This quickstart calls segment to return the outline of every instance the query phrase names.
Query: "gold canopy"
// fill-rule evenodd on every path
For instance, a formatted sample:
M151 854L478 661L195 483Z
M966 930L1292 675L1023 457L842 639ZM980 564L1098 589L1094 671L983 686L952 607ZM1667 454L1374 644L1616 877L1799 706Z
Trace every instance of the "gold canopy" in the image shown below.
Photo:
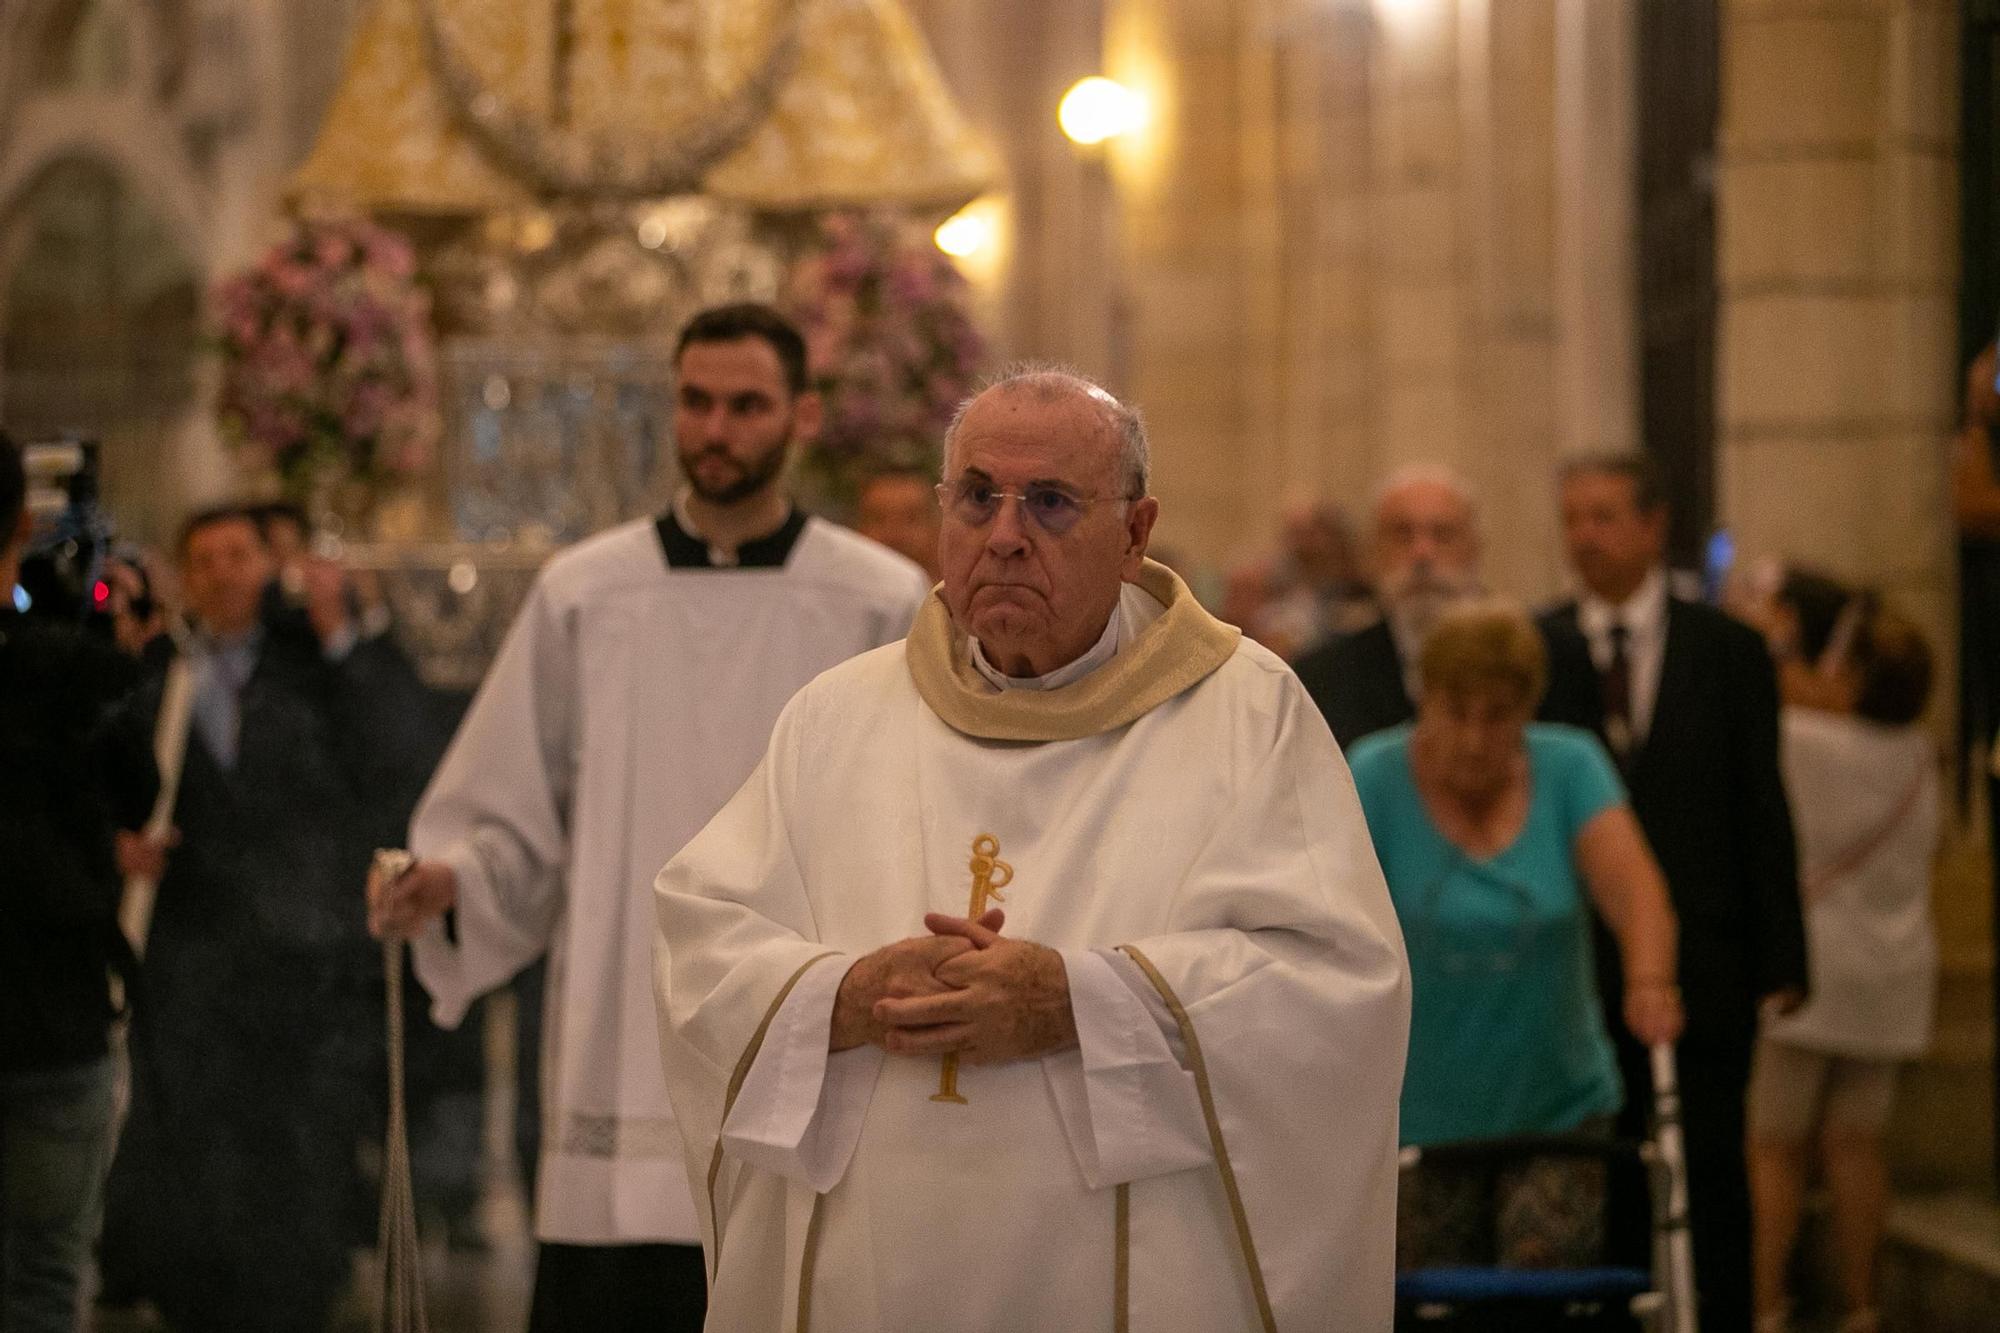
M311 155L289 183L295 198L338 200L381 211L476 214L517 207L553 194L616 197L694 190L768 209L879 203L952 207L991 186L993 159L956 112L921 37L895 0L373 0L351 43L346 71Z

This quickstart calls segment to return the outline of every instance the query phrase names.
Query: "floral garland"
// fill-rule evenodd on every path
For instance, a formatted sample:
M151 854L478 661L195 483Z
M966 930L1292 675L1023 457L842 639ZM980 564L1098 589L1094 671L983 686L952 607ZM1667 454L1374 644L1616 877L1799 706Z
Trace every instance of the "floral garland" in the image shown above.
M866 472L881 467L935 467L945 429L959 403L971 392L987 348L969 313L970 290L963 276L933 244L928 230L905 216L886 213L836 213L825 217L788 278L786 303L806 335L814 381L825 403L825 418L817 444L804 460L807 469L835 501L848 499Z
M359 219L301 220L289 238L273 246L252 266L222 281L212 293L224 370L218 413L251 472L276 473L287 495L309 505L332 487L362 487L370 499L385 481L417 473L425 464L439 423L436 354L427 296L414 280L416 262L410 243L394 232Z

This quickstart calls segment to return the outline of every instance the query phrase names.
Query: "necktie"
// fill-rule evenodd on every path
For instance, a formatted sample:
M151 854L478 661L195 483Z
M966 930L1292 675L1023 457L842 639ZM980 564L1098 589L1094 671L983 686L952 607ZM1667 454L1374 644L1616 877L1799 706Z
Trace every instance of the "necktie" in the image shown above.
M1621 769L1629 767L1634 745L1634 735L1631 704L1631 678L1628 648L1629 631L1624 624L1615 622L1610 631L1611 659L1601 679L1606 740Z

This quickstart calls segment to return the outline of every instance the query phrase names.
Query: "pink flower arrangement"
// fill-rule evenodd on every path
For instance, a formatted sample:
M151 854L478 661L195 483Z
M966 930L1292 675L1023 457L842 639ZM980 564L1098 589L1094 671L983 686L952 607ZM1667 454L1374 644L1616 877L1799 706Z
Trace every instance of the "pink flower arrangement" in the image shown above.
M288 239L272 247L252 266L222 281L213 291L213 315L225 368L218 412L253 468L276 470L289 496L308 501L326 486L358 483L371 491L388 478L415 473L426 463L439 416L435 346L426 294L415 282L415 252L402 236L362 219L302 220Z
M818 443L805 462L835 494L844 497L871 466L935 466L944 431L958 403L972 391L986 346L969 313L969 288L962 275L932 242L929 231L904 216L888 213L838 213L822 218L813 241L793 267L787 286L787 305L806 335L812 372L827 409Z

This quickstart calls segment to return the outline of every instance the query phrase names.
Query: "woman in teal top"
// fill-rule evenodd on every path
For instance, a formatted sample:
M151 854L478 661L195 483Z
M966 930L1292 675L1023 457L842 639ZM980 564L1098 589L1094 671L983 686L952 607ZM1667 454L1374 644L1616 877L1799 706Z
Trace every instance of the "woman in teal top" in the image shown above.
M1350 751L1350 766L1406 939L1413 980L1412 1030L1402 1101L1401 1141L1421 1145L1589 1128L1616 1113L1623 1093L1595 988L1591 930L1593 907L1619 941L1628 980L1625 1019L1643 1042L1672 1041L1682 1025L1673 951L1675 927L1666 889L1607 754L1586 731L1529 722L1546 680L1546 658L1540 634L1517 608L1483 602L1447 612L1427 639L1421 661L1423 688L1415 723L1368 737ZM1493 1253L1448 1256L1463 1262L1574 1261L1542 1243L1511 1243L1503 1235Z

